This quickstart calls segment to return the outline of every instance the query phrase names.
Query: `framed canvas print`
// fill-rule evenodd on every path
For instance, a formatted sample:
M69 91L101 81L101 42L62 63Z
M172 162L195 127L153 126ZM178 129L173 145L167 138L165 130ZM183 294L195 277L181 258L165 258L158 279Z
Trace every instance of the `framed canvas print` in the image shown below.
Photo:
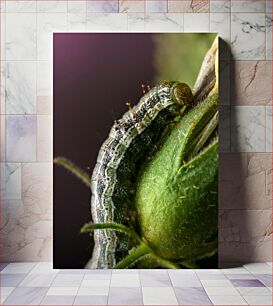
M54 108L54 268L120 269L157 268L179 269L198 268L218 268L218 109L218 38L216 34L208 33L55 33L53 45L54 50L53 75Z

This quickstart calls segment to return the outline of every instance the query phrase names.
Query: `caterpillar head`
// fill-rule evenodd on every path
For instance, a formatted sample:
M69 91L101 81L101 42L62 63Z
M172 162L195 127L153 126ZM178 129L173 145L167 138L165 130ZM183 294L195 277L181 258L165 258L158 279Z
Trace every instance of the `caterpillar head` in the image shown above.
M183 83L179 83L175 85L173 89L173 99L179 104L183 106L188 105L190 105L193 99L193 95L191 90L189 86L187 84Z

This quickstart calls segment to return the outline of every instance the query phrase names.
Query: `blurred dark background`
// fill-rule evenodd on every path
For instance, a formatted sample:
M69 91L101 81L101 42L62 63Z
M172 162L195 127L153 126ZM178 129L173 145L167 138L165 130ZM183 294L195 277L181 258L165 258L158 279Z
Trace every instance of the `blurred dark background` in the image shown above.
M177 34L87 33L55 33L53 39L53 71L54 157L63 156L71 160L91 174L101 145L107 136L114 120L122 116L127 109L126 102L137 103L142 94L141 84L148 84L152 86L157 82L167 79L178 79L193 86L203 58L216 34ZM92 255L92 237L78 233L83 224L91 220L90 205L90 190L80 181L61 167L54 165L54 172L54 268L82 268ZM210 260L207 264L213 266L216 262Z

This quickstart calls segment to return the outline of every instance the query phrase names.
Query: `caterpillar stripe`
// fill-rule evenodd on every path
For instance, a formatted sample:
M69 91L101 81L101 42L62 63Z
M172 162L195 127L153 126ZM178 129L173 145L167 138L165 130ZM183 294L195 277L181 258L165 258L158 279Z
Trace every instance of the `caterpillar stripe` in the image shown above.
M91 189L92 193L91 202L91 209L92 219L94 223L116 222L124 224L127 224L134 215L133 199L134 193L134 185L138 171L143 160L159 139L166 127L177 114L180 110L182 106L190 104L192 100L192 94L190 88L186 84L178 82L164 82L164 83L154 87L140 99L139 103L124 114L122 118L115 122L108 137L101 147L98 155L97 160L91 179ZM113 268L118 258L123 256L128 250L128 243L122 235L109 230L96 230L94 233L94 247L92 257L86 268Z

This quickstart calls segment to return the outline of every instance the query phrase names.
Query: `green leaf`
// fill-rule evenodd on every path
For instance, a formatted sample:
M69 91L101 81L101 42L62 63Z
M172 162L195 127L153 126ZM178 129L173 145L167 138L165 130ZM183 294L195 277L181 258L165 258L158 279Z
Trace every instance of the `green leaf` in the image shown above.
M56 164L61 166L68 170L69 172L73 174L78 178L90 189L91 187L91 180L89 174L74 164L74 163L67 159L63 157L56 157L58 158L54 158L53 162Z

